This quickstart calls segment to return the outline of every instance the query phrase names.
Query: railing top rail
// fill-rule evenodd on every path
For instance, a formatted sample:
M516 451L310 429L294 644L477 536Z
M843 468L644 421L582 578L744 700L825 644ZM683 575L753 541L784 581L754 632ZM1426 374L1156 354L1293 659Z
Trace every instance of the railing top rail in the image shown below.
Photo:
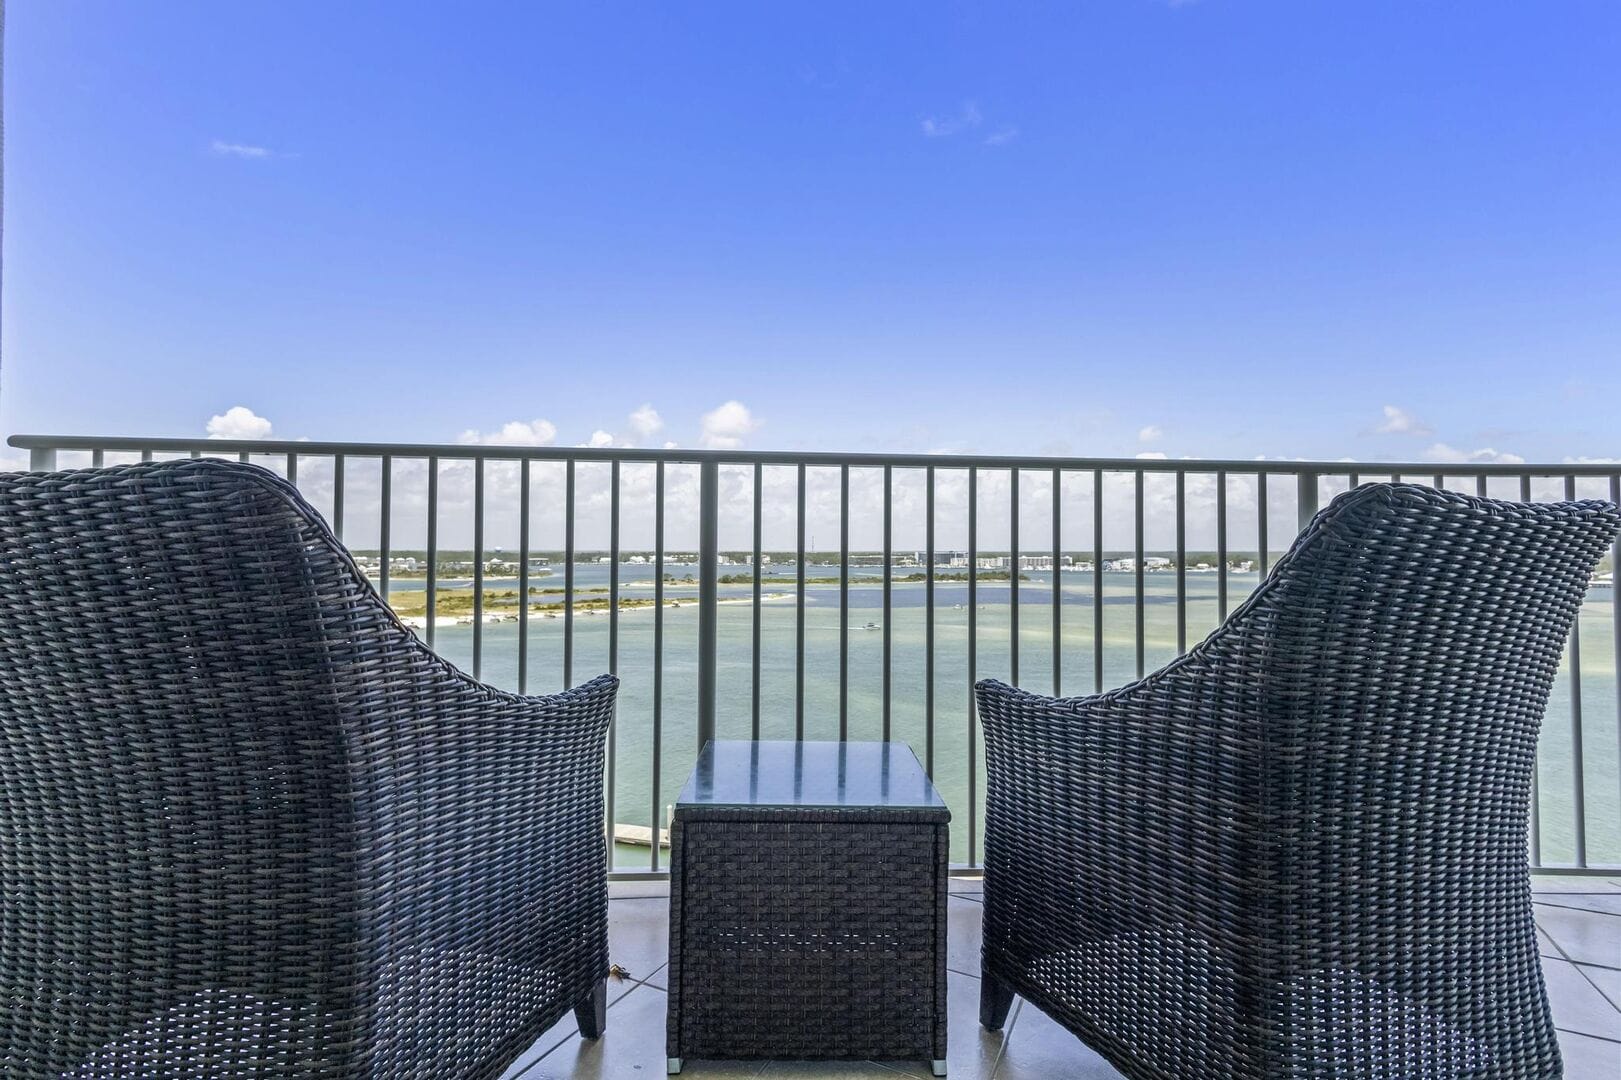
M1621 463L1482 463L1261 459L1153 458L1110 458L1004 455L806 451L613 448L564 446L512 446L477 444L438 444L15 434L7 442L15 448L35 450L182 453L198 450L221 454L383 457L507 460L543 460L698 464L702 463L917 468L936 466L955 468L1134 471L1157 472L1208 472L1341 475L1352 473L1399 474L1407 477L1452 476L1612 476L1621 473Z

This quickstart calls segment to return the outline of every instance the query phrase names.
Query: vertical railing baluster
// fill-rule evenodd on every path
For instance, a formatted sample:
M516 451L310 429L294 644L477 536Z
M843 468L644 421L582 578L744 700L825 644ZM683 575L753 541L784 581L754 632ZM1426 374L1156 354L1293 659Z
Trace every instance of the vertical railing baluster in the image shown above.
M719 498L718 463L712 459L700 463L699 574L699 606L697 687L698 693L697 739L699 752L715 736L718 633L718 569L719 557L718 538Z
M839 740L843 742L848 740L848 701L849 679L848 673L849 641L848 589L849 575L849 465L845 464L840 467L840 565L839 584L840 592L839 663L839 690L838 694Z
M925 765L927 774L932 778L934 773L935 715L935 508L936 481L935 466L929 464L925 469L926 492L925 497L925 536L926 548L925 587L926 591L925 634Z
M801 461L797 470L796 636L795 715L795 738L802 741L805 736L805 610L806 588L805 584L806 494L806 466Z
M1225 622L1228 610L1228 562L1227 539L1227 475L1224 469L1216 472L1216 524L1218 591L1218 622Z
M1610 565L1611 575L1612 637L1614 684L1616 703L1618 748L1616 761L1621 762L1621 533L1618 533L1612 544ZM1621 473L1610 476L1609 499L1612 504L1621 505ZM1618 805L1621 805L1621 792L1618 792ZM1621 769L1618 769L1618 781L1621 781Z
M105 451L99 448L92 451L92 468L102 468L105 464ZM242 460L247 461L248 459L246 454L244 454Z
M1092 597L1093 613L1093 641L1094 693L1101 693L1104 687L1103 586L1104 549L1103 544L1103 507L1104 487L1102 470L1095 468L1093 472L1093 583Z
M1534 868L1541 866L1540 790L1540 753L1534 754L1531 788L1531 803L1530 810L1531 832L1530 840L1531 850L1530 865ZM1531 502L1531 478L1529 474L1522 474L1520 478L1519 495L1521 502Z
M425 581L425 640L430 649L435 644L438 559L437 535L438 521L438 494L439 466L438 457L429 455L427 462L426 576ZM289 467L296 476L296 458L290 454Z
M1583 722L1581 668L1581 627L1579 614L1573 621L1568 645L1570 678L1569 683L1570 704L1575 864L1583 868L1588 866L1586 828L1584 729ZM1566 475L1564 486L1565 501L1576 501L1575 475Z
M892 468L886 464L883 471L883 585L882 608L882 739L887 742L891 740L892 717L892 659L891 655L892 637L892 566L893 562L892 509Z
M342 544L344 537L345 499L345 484L346 460L343 454L334 455L333 504L333 519L332 526L335 537Z
M298 480L299 455L295 452L291 452L286 455L286 473L288 482L296 487ZM147 452L143 452L143 460L150 460Z
M1051 626L1052 644L1052 692L1055 697L1061 696L1062 637L1061 528L1062 486L1062 469L1055 467L1052 471L1052 598Z
M485 478L485 459L480 456L475 458L474 528L472 621L472 651L473 673L475 679L481 678L483 633L484 524Z
M47 447L36 447L30 449L30 471L39 472L52 472L57 470L58 464L58 454L56 449Z
M1145 675L1145 611L1144 602L1145 586L1144 501L1144 470L1139 468L1135 470L1134 485L1135 560L1134 569L1135 606L1134 617L1136 676L1140 680Z
M1009 655L1009 685L1019 685L1019 567L1019 468L1012 468L1010 472L1010 540L1009 565L1010 634Z
M1318 512L1320 498L1318 473L1302 469L1297 475L1297 531L1304 531Z
M969 816L968 835L968 863L974 865L977 840L977 708L974 692L974 685L977 679L977 580L978 558L977 527L977 467L971 465L968 470L968 614L967 668L968 696L968 752L967 759Z
M762 587L763 579L762 556L763 488L763 464L757 461L754 466L753 515L753 545L751 566L753 579L752 600L752 640L751 655L752 675L751 682L752 704L751 738L757 741L761 738L761 656L762 634Z
M144 463L153 461L153 452L149 449L141 450L141 461Z
M564 566L563 689L574 686L574 627L575 573L576 552L575 547L575 497L576 463L572 457L565 462L564 528Z
M655 559L652 718L651 843L650 869L655 872L659 869L659 845L661 822L660 776L662 753L663 620L664 610L665 543L665 462L661 457L655 465Z
M531 498L531 459L526 457L520 461L519 488L519 566L518 585L519 601L518 624L518 693L527 694L528 682L530 598Z
M381 458L379 543L379 593L385 604L388 602L390 582L391 538L391 503L392 457L385 453Z
M1263 471L1257 473L1258 553L1258 578L1264 580L1269 570L1268 538L1269 516L1269 502L1267 486L1267 473Z
M1185 654L1187 647L1186 537L1185 487L1186 471L1180 468L1175 472L1175 518L1176 564L1177 644L1178 655Z
M608 673L617 676L619 668L619 606L621 549L620 526L620 460L615 458L610 465L610 542L608 630ZM607 864L611 871L615 858L614 834L616 791L617 701L606 733L605 756L605 782L604 786L607 853ZM656 832L652 838L657 841Z
M1359 472L1354 470L1349 472L1348 477L1348 485L1350 490L1354 490L1359 487L1361 482Z
M1436 473L1433 478L1433 485L1437 491L1445 489L1445 473Z

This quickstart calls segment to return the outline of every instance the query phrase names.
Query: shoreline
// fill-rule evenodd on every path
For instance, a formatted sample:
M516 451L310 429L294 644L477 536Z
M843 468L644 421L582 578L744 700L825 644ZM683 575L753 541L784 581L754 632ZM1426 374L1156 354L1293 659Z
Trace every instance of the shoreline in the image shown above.
M436 615L433 620L436 629L474 624L474 615ZM486 612L482 614L480 621L486 624L499 623L517 623L520 615L515 611ZM426 629L429 621L426 615L401 616L396 613L401 622L413 629ZM619 606L620 614L653 610L658 606L649 602L630 606ZM530 610L531 618L562 619L562 611L542 611L532 606ZM576 617L596 617L608 614L608 608L590 608L576 610ZM717 598L717 605L753 604L753 597ZM695 606L696 601L687 599L673 600L666 598L663 607L676 608ZM794 594L784 593L762 594L762 602L792 599Z

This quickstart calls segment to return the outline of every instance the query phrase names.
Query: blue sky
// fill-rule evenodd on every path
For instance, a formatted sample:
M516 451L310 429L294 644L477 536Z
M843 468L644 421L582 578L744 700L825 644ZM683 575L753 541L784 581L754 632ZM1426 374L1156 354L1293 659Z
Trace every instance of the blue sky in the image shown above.
M0 430L178 435L266 429L226 410L242 405L278 436L440 442L472 437L830 449L1446 459L1486 450L1549 461L1621 454L1621 7L1611 3L1355 3L1121 0L1070 5L702 5L150 4L28 0L7 5L5 247Z

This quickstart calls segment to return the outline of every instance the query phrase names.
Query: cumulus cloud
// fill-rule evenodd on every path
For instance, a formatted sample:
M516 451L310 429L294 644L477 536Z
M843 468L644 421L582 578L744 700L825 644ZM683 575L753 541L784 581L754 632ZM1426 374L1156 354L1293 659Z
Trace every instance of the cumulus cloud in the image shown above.
M594 448L607 448L615 445L615 437L610 433L600 429L594 431L588 442L580 445Z
M459 443L475 445L530 446L544 446L552 444L557 434L557 427L546 419L538 418L531 421L509 421L497 431L486 433L473 429L464 430L458 438Z
M746 436L759 427L759 423L744 404L735 400L730 400L702 416L700 442L703 447L714 449L733 449L739 447Z
M230 408L222 414L212 416L206 424L207 436L212 439L268 439L272 433L272 422L268 419L258 415L245 406L238 405Z
M645 403L630 414L628 419L631 430L640 438L647 439L657 434L663 427L663 421L656 409L649 403Z
M1147 443L1157 441L1161 439L1163 435L1162 427L1151 424L1143 427L1139 430L1137 437L1139 442Z
M1406 410L1394 405L1388 404L1382 406L1384 420L1371 430L1376 434L1407 434L1423 436L1433 434L1433 429Z
M210 146L210 152L213 156L255 160L271 158L278 155L266 147L214 139Z
M983 118L975 103L969 102L964 104L959 113L942 117L933 116L924 118L921 123L922 133L929 138L938 138L951 136L959 132L976 128L982 124Z
M1483 448L1471 451L1462 450L1441 442L1436 442L1425 453L1427 460L1445 463L1468 464L1478 463L1511 465L1524 463L1525 459L1519 455L1507 452L1500 452L1493 448Z

